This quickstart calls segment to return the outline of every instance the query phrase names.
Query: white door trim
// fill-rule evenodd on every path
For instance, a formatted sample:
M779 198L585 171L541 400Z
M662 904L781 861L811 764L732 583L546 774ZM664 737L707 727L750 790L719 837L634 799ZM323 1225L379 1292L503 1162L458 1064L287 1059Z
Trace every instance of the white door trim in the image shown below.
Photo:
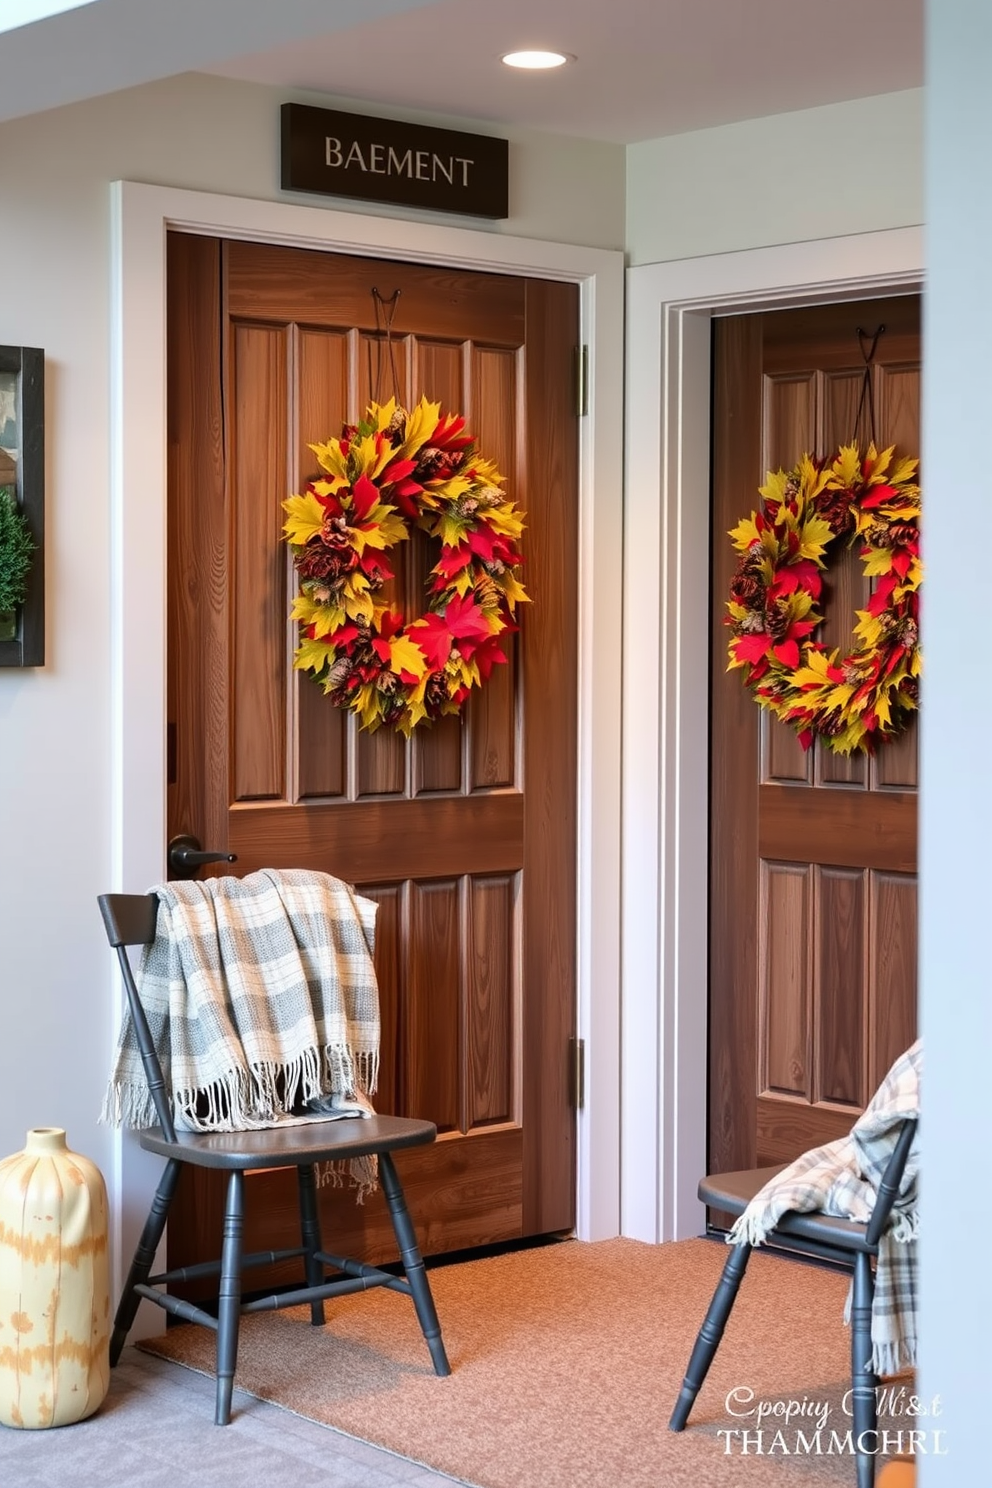
M708 738L708 631L710 322L714 314L901 292L918 287L923 279L923 232L914 227L638 267L628 271L622 780L623 790L621 1233L652 1242L700 1233L704 1216L695 1188L705 1169L706 1093Z
M164 877L166 584L165 243L169 227L200 233L570 281L579 284L582 337L589 347L589 415L580 424L578 843L578 1032L587 1045L585 1105L578 1118L578 1234L593 1240L619 1231L619 1063L620 697L618 597L621 581L621 470L623 355L623 258L621 253L517 238L488 232L118 181L113 189L112 459L113 773L113 883L118 889L143 890ZM113 1176L122 1220L117 1253L128 1254L150 1174L132 1142L124 1139Z

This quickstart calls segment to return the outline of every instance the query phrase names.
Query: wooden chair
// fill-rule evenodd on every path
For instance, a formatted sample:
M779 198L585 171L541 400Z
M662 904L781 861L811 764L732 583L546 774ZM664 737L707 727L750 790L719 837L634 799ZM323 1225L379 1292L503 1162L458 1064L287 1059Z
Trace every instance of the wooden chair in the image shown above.
M176 1132L161 1069L125 948L153 942L159 901L155 895L108 894L98 899L110 945L116 950L150 1092L160 1125L140 1133L141 1146L168 1160L130 1267L115 1319L109 1362L116 1365L142 1298L153 1302L175 1317L214 1329L217 1335L216 1425L229 1423L241 1314L309 1303L313 1326L324 1324L324 1299L381 1286L411 1297L437 1376L447 1376L450 1370L429 1283L392 1155L395 1151L434 1142L437 1128L428 1121L378 1115L231 1133ZM314 1164L345 1161L372 1153L378 1158L379 1177L404 1267L403 1277L322 1249ZM220 1170L229 1174L220 1259L152 1276L151 1270L183 1164ZM242 1255L245 1170L291 1166L297 1169L302 1244L299 1249ZM242 1272L249 1267L301 1257L305 1285L242 1303ZM219 1275L217 1316L164 1290L170 1282ZM326 1267L338 1274L327 1278Z
M866 1224L818 1212L785 1214L768 1237L794 1251L854 1268L851 1317L852 1423L854 1443L875 1440L863 1434L876 1432L878 1376L871 1370L871 1313L875 1287L873 1266L902 1178L917 1124L915 1117L906 1119L884 1174L870 1221ZM746 1243L729 1247L728 1257L696 1341L669 1426L672 1431L682 1431L721 1340L753 1247ZM768 1168L709 1176L701 1181L697 1192L704 1204L738 1217L765 1184L783 1168ZM857 1488L873 1488L876 1455L869 1451L856 1451Z

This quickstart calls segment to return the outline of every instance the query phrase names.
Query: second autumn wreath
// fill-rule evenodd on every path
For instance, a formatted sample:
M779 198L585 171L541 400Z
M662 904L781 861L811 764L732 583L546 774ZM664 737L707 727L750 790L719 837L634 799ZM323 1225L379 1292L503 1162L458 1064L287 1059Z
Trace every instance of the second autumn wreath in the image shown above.
M504 478L493 463L479 455L462 417L441 412L441 405L424 399L409 413L394 401L371 404L363 420L313 450L324 474L285 502L285 532L301 584L291 613L301 626L294 666L310 672L336 704L355 713L362 728L393 727L408 737L418 724L460 711L472 688L482 685L496 664L506 660L505 639L515 628L515 607L528 599L519 577L523 516L502 489ZM439 541L439 557L430 574L425 613L409 622L382 599L383 588L394 576L388 554L416 528Z
M790 472L769 473L760 491L762 505L729 534L740 555L731 584L726 620L731 630L729 667L743 669L745 683L759 704L794 729L805 749L818 737L829 750L845 755L857 750L867 753L902 731L918 706L921 657L919 640L920 542L920 495L917 458L896 459L892 448L879 453L872 443L863 454L856 445L844 446L832 457L819 461L806 454ZM814 637L823 620L830 558L842 543L859 544L864 574L874 585L865 609L856 611L849 646L829 650Z

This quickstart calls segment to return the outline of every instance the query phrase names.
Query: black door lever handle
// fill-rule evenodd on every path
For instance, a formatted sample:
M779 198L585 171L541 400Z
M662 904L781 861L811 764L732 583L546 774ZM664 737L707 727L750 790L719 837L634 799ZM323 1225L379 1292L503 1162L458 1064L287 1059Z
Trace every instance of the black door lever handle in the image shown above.
M173 838L168 845L167 859L170 872L175 878L188 879L194 877L199 867L209 863L220 862L237 862L237 854L202 850L198 839L188 834L181 834Z

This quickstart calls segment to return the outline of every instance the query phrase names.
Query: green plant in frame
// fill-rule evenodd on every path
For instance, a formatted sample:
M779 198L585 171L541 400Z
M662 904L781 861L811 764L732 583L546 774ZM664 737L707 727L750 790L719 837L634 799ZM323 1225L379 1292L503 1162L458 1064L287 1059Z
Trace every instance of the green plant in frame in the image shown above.
M0 640L13 636L16 624L15 611L23 603L26 593L28 576L35 545L26 519L16 507L13 488L0 486Z

